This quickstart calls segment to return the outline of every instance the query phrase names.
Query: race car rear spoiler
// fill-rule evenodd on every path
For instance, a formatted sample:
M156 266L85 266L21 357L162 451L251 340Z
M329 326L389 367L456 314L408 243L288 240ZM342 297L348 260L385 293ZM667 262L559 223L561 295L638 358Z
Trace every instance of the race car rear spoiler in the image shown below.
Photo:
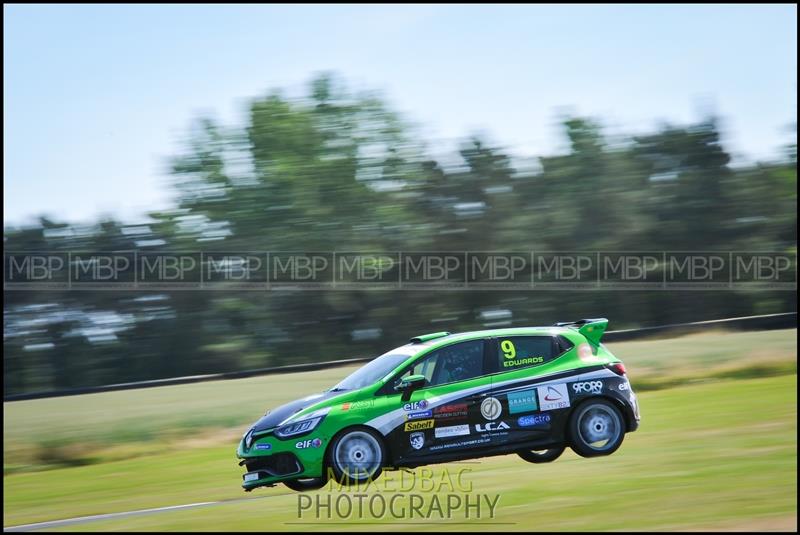
M559 322L554 324L554 326L561 327L568 327L575 328L583 335L594 345L599 345L601 339L608 325L608 319L604 318L594 318L590 319L583 319L571 322Z

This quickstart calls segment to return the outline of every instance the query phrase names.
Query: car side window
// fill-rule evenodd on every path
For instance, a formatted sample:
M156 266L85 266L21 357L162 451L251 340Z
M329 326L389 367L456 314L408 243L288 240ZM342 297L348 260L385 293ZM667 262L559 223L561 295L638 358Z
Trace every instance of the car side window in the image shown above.
M396 380L396 384L402 378L412 375L424 375L427 379L425 387L434 386L470 379L484 375L484 340L474 340L454 344L438 349L428 355L416 363Z
M509 336L497 338L498 347L499 371L504 372L527 367L538 366L553 360L560 352L556 352L554 338L550 336Z

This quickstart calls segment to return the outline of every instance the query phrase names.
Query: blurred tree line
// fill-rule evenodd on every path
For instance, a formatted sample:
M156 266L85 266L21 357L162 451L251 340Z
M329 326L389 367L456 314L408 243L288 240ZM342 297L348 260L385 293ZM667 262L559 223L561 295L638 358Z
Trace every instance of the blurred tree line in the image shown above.
M788 145L783 160L733 169L713 118L687 126L665 126L648 135L610 140L594 120L567 117L561 126L569 144L566 153L524 161L478 137L463 142L458 158L438 162L410 128L377 95L348 93L336 79L326 75L312 81L307 98L290 99L277 92L250 101L245 128L228 128L204 117L193 126L187 148L170 163L177 206L134 225L108 218L86 227L41 218L39 226L3 229L5 251L369 251L775 251L796 252L796 144ZM384 291L331 289L314 291L89 291L45 290L4 292L4 385L6 394L199 374L378 354L424 332L544 324L583 317L608 316L613 329L796 310L796 293L785 291Z

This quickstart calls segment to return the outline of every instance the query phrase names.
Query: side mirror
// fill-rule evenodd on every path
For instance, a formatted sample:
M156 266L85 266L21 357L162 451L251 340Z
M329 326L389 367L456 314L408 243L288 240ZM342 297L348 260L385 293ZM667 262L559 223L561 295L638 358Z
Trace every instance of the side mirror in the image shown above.
M410 394L415 390L424 386L427 381L426 377L423 375L412 375L402 379L394 388L395 391L403 391L402 401L406 401L410 398Z

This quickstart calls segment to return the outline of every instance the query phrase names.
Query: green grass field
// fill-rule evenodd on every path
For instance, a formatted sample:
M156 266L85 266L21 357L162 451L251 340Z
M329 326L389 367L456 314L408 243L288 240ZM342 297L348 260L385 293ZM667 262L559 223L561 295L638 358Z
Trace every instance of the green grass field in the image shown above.
M488 529L481 522L500 530L595 530L774 529L796 530L797 462L796 330L755 333L713 333L672 339L610 344L611 349L626 362L635 389L641 380L661 389L639 391L643 421L640 430L628 436L618 453L606 458L582 459L569 452L550 465L530 465L513 455L431 467L434 471L468 469L465 480L472 484L472 493L499 496L496 518L465 522L463 514L448 521L431 519L413 529ZM4 526L98 514L221 500L236 500L219 505L79 524L61 529L96 530L228 530L405 529L416 520L369 519L380 524L297 516L298 495L281 486L245 494L239 488L241 473L233 453L242 428L269 407L327 387L349 371L342 368L313 372L4 404ZM46 463L49 443L62 459L62 465ZM181 431L196 427L204 430L192 439L181 438ZM427 502L443 493L421 492ZM311 495L339 496L324 490ZM772 377L744 378L748 375L777 375ZM325 522L320 525L297 522Z

